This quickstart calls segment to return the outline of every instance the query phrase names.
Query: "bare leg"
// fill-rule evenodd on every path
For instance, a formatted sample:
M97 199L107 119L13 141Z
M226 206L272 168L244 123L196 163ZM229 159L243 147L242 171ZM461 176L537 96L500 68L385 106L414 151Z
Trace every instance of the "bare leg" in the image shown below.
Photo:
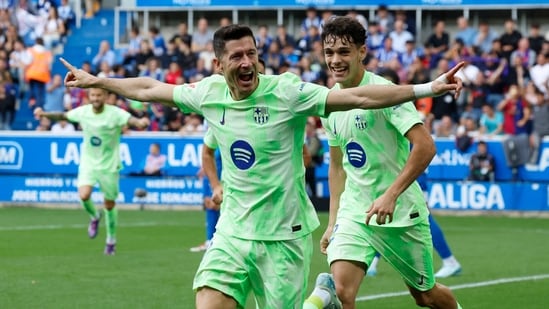
M344 309L354 309L357 294L361 283L365 275L366 264L353 261L338 260L331 264L331 270L335 283L336 293L343 306Z
M418 306L423 307L434 308L439 309L454 309L458 308L457 301L455 297L449 288L441 284L437 283L431 290L423 292L408 286L409 291L414 298Z
M196 309L236 309L237 303L235 299L217 290L207 287L203 287L198 290L196 296Z

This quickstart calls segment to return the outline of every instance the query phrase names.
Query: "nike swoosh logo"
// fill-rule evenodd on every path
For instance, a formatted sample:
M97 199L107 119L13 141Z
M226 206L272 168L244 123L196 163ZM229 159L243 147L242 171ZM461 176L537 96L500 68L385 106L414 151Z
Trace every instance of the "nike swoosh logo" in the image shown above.
M224 125L225 123L225 108L223 108L223 111L222 116L220 122L221 125Z
M336 123L335 121L333 125L334 127L333 134L336 135L337 135Z
M418 283L417 281L418 285L423 285L424 283L424 276L422 275L418 281Z

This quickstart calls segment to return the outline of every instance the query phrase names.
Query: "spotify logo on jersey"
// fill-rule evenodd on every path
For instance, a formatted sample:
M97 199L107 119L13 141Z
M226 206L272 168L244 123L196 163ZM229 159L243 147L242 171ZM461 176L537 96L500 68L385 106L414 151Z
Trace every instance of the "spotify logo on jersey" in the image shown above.
M349 163L356 168L360 168L364 166L366 162L366 155L364 150L361 145L355 142L350 142L346 147L346 152L348 159Z
M251 145L247 141L239 140L234 142L231 146L230 152L232 160L236 167L242 170L246 170L250 168L255 161L255 153Z

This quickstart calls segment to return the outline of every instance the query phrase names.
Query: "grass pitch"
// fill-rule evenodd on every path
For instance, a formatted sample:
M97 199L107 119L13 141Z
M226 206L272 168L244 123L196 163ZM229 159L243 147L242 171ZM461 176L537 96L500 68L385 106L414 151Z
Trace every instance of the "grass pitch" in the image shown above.
M197 211L151 211L119 210L117 256L103 256L105 227L102 221L99 235L94 241L87 238L87 216L83 210L61 210L15 207L0 209L0 308L194 308L194 294L192 290L192 280L202 254L189 252L189 248L204 241L204 213ZM462 275L439 281L451 287L465 309L480 308L549 308L549 219L515 218L496 216L461 217L435 215L463 269ZM357 308L415 308L414 302L405 292L405 286L394 271L382 260L376 277L366 277L359 293ZM329 270L325 258L316 248L311 271L309 292L317 273ZM320 213L322 225L315 233L315 245L323 232L328 214ZM441 265L438 257L434 259L436 269ZM250 297L247 308L255 308Z

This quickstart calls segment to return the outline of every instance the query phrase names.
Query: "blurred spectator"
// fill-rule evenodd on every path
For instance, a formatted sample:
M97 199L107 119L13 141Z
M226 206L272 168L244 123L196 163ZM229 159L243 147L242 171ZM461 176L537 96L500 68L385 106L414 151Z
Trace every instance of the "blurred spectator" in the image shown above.
M498 104L503 100L506 86L506 82L503 77L503 73L507 68L507 61L503 58L499 58L497 54L493 51L483 57L484 63L484 70L483 74L486 79L486 83L488 86L488 92L486 96L486 102L494 107Z
M498 38L498 34L490 28L488 22L484 21L480 21L479 24L478 30L474 39L474 46L477 46L483 54L489 53L492 49L492 44L495 39Z
M319 28L315 26L309 26L308 31L305 36L304 36L299 39L296 47L301 53L301 55L308 53L312 50L313 43L316 41L320 41L321 40L319 30Z
M180 44L178 40L171 40L167 42L166 48L167 48L165 53L160 57L160 61L162 69L167 70L172 62L175 62L179 64L183 62L183 56L180 51L179 48L179 44Z
M155 56L153 52L152 47L148 39L142 39L140 43L140 48L138 52L136 53L135 58L135 66L132 71L134 75L138 75L140 71L145 70L146 68L146 64L147 60Z
M391 37L386 37L384 42L383 44L383 48L377 50L376 57L377 58L379 62L379 66L381 67L385 66L388 62L399 57L398 52L393 49L393 41ZM377 71L372 71L374 72L378 71L376 70Z
M321 34L324 26L329 20L335 16L332 11L331 9L325 9L321 14L321 19L320 24L318 29L320 34Z
M391 37L393 50L394 50L398 53L404 53L406 50L406 45L405 47L407 41L414 41L415 39L414 37L409 31L405 30L405 26L404 22L400 20L396 20L394 24L394 30L389 33L389 37Z
M543 92L547 96L549 96L549 52L547 53L538 53L536 60L536 64L530 68L529 73L531 79L538 89Z
M144 77L143 76L152 78L162 82L165 80L164 71L161 67L160 64L159 59L155 57L153 57L148 59L146 63L144 68L140 71L138 75L142 77Z
M10 54L8 64L10 69L10 73L13 79L14 83L18 88L18 92L21 94L27 91L28 85L25 80L24 72L25 72L26 65L30 63L32 59L29 51L25 47L24 43L22 39L19 39L15 42L13 51Z
M280 49L287 45L295 46L295 39L292 35L288 34L285 26L283 25L278 25L277 28L277 34L275 40L278 44Z
M533 104L533 129L530 138L531 154L529 160L529 164L538 164L539 150L540 144L544 137L549 136L549 97L545 96L543 92L534 86L536 98Z
M368 24L368 32L367 41L366 43L369 51L375 54L378 49L382 48L385 37L377 21L373 21Z
M406 72L408 72L413 64L416 60L418 57L423 56L423 52L420 48L416 48L415 40L407 40L405 46L405 51L399 54L399 61L402 65L402 67L406 69Z
M536 54L529 46L529 40L523 37L519 40L517 49L511 53L510 58L511 63L517 63L516 58L519 58L522 65L525 70L529 70L536 62Z
M482 114L480 120L480 124L479 133L489 138L503 133L503 115L500 111L496 111L492 105L488 104L484 104L482 108Z
M389 34L393 29L393 27L395 19L393 14L389 12L389 11L386 5L379 5L377 9L376 13L374 17L374 21L378 23L380 30L385 36Z
M535 23L530 25L528 39L530 48L537 54L539 54L542 49L544 38L540 30L540 25L537 23Z
M469 167L469 180L476 181L486 181L495 182L495 159L488 151L486 142L482 141L477 142L477 152L472 155L470 160Z
M62 76L59 74L55 74L52 78L50 82L46 86L46 94L45 103L43 109L47 112L65 112L64 102L65 88L63 84Z
M42 36L44 40L44 44L47 49L51 50L60 44L61 44L61 38L66 35L66 30L64 21L59 17L57 9L54 5L49 9L47 18L44 24L44 30L42 31L43 35Z
M265 62L266 68L270 68L273 72L273 74L279 74L279 69L282 64L285 60L281 52L280 47L277 40L276 42L276 40L271 43L269 50L262 58Z
M166 155L161 154L161 147L159 143L152 143L149 147L149 152L146 157L142 165L142 170L136 173L134 172L130 173L130 175L135 176L161 176L165 174L166 163L167 159Z
M0 73L0 130L10 130L14 120L16 111L16 92L13 84L2 75Z
M74 125L66 120L58 120L58 121L54 123L51 127L51 132L60 134L74 132L76 131Z
M102 61L99 66L99 70L96 74L97 76L102 78L109 77L114 77L115 74L112 68L107 61Z
M219 21L219 26L218 28L224 27L232 24L232 22L230 18L226 17L221 17Z
M463 43L463 44L466 49L470 49L474 44L474 40L476 36L476 30L473 28L469 26L469 22L467 18L463 16L459 16L457 20L457 26L458 30L455 34L454 39L460 39Z
M181 54L181 61L180 65L184 72L191 69L195 68L198 57L197 56L191 49L188 45L183 42L179 44L179 50Z
M202 117L197 114L193 113L190 113L184 117L184 125L179 131L181 134L186 135L191 135L195 134L204 133L206 128L203 124L203 120Z
M46 90L46 84L51 80L51 67L53 59L52 53L44 47L42 38L37 38L34 45L28 49L30 56L30 63L27 63L25 71L25 79L29 84L30 93L29 96L30 100L29 104L33 107L43 107L45 102Z
M463 153L467 152L469 148L472 144L473 143L473 139L471 135L470 136L466 125L462 124L463 125L459 125L456 131L455 138L455 145L457 150Z
M122 63L126 68L131 73L135 72L136 60L136 56L139 51L142 38L140 35L139 28L138 26L132 26L129 33L129 37L128 48L124 51Z
M451 117L449 116L443 116L438 124L437 123L433 123L436 138L437 137L451 137L455 136L455 124Z
M516 25L514 19L507 19L504 23L504 32L499 38L501 43L503 55L511 64L510 57L512 52L517 49L519 40L522 38L522 34L516 29Z
M347 16L354 18L359 21L359 23L363 26L365 30L368 30L368 22L365 16L359 13L356 9L352 8L347 12Z
M437 64L439 59L446 53L449 47L450 41L449 36L445 29L445 22L442 20L438 20L435 24L433 33L429 36L425 44L425 47L430 55L430 68L434 68Z
M166 46L165 41L163 36L160 32L159 28L155 27L156 26L151 26L149 29L149 38L152 44L152 46L153 52L156 57L161 57L166 51Z
M37 37L41 36L40 30L43 29L42 25L45 19L39 16L34 14L31 10L30 5L27 0L19 0L18 4L15 10L15 14L17 22L16 28L18 29L18 35L22 37L26 45L30 45L34 42Z
M299 63L299 67L301 68L301 79L306 82L313 82L317 81L320 77L320 76L319 72L311 70L311 62L309 57L305 56L303 57L302 57Z
M317 125L315 117L308 117L306 125L306 136L305 145L309 154L310 154L311 160L309 164L305 166L306 168L305 180L306 182L306 190L310 197L317 197L316 178L316 167L322 164L324 160L324 151L323 146L318 136L317 131Z
M39 121L39 123L35 130L38 131L50 131L51 127L51 120L45 117L41 117L41 118Z
M75 26L76 16L76 14L71 5L69 1L70 0L61 0L61 2L58 8L58 13L64 24L67 33L70 29Z
M258 50L259 56L259 57L263 57L268 51L271 44L273 40L269 33L269 29L267 24L263 24L259 26L257 34L255 40L256 38L256 45Z
M192 36L188 31L188 27L187 23L183 22L179 24L178 28L178 32L173 35L170 41L175 41L176 46L177 44L178 46L179 42L183 42L187 44L189 46L191 46L192 42Z
M89 19L94 17L95 13L96 13L100 10L101 4L100 5L100 0L85 0L85 10L86 10L85 14L85 18Z
M300 30L300 37L304 37L308 34L311 27L316 27L317 31L320 28L321 24L321 19L318 15L318 13L315 7L310 6L306 10L306 16L301 23Z
M93 58L91 63L93 67L94 72L96 72L100 71L100 66L102 62L106 62L111 68L115 63L116 59L116 55L115 53L111 48L111 46L108 40L102 40L100 43L98 52Z
M502 112L504 116L503 129L504 133L510 135L528 134L528 123L530 119L531 113L530 107L522 97L520 87L516 84L511 86L504 100L500 102L497 108Z
M10 13L11 12L7 9L0 9L0 33L3 34L8 28L16 23L16 21Z
M191 49L193 53L198 53L205 50L207 46L208 42L213 40L213 34L208 28L208 20L203 17L198 20L197 29L193 32L192 37L192 42Z
M201 80L205 77L209 76L213 73L205 68L205 64L203 59L198 59L196 63L196 67L184 71L184 76L186 80L190 83L196 82Z
M206 49L198 54L198 59L202 59L203 60L205 69L210 72L213 72L214 68L213 67L213 61L215 57L215 54L213 46L213 41L209 41L206 45Z
M183 78L183 73L178 63L174 61L170 63L169 68L165 76L165 82L171 84L178 84L178 79Z

